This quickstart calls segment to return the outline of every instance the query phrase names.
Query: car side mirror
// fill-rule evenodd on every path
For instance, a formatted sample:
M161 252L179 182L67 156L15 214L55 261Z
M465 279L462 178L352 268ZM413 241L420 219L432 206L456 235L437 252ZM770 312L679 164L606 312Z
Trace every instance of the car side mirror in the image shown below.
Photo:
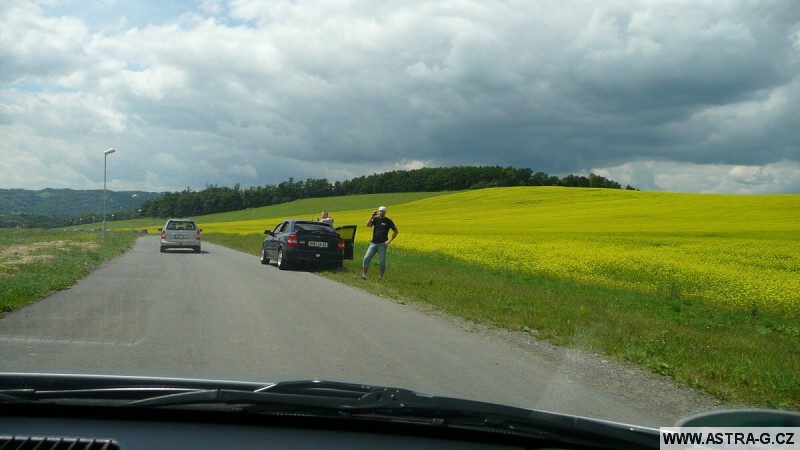
M265 230L264 234L270 235L271 236L273 235L272 231L268 230Z
M677 423L677 427L697 427L695 428L712 427L726 428L731 427L795 427L800 426L800 413L789 411L754 409L736 409L730 410L712 411L691 416L682 420Z

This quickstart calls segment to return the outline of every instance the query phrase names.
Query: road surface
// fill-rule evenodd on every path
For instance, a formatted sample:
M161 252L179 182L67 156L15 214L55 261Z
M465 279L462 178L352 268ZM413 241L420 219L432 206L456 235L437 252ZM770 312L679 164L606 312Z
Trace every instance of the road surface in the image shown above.
M176 251L160 254L157 237L141 237L131 251L107 263L67 291L61 291L0 319L0 370L135 373L274 381L288 379L323 379L405 387L431 394L441 394L657 427L672 425L680 416L711 408L714 402L690 390L678 388L668 381L598 357L537 342L522 343L514 334L479 328L376 296L305 271L279 271L274 265L262 266L257 257L204 242L202 254Z

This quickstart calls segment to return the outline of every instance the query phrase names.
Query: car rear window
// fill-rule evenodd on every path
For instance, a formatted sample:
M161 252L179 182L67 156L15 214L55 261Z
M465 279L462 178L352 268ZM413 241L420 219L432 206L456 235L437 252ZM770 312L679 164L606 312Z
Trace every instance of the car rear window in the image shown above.
M171 222L167 225L167 229L172 230L195 230L195 224L192 222Z
M335 233L335 230L329 225L322 223L296 223L295 226L296 231L320 231L328 233Z

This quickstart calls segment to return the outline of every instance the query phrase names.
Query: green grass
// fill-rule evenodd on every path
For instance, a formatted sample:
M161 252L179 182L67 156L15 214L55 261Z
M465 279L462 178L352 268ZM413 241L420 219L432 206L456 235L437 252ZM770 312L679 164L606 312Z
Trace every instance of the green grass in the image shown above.
M54 291L66 289L88 274L103 262L122 253L133 245L136 235L128 232L109 232L103 242L100 233L65 232L60 230L28 230L0 229L0 317L6 312L14 310L45 296Z
M264 234L252 234L244 235L221 233L204 233L202 237L204 241L220 245L249 254L260 255L261 246L264 239Z
M283 218L294 217L302 219L312 219L319 217L321 210L327 210L336 218L337 212L364 209L376 209L381 205L392 206L443 195L451 194L454 192L418 192L414 193L396 193L330 197L298 200L281 204L230 212L191 217L201 225L210 223L229 222L237 222L270 218ZM133 220L107 222L108 227L118 230L143 229L148 229L152 232L165 224L167 218L144 218ZM77 229L85 230L102 227L101 222L68 228L69 230Z
M231 222L262 219L266 217L312 219L319 217L322 210L328 210L334 218L337 212L355 210L367 208L376 209L381 205L389 206L407 203L422 199L450 194L454 192L417 192L409 193L372 194L365 195L330 197L298 200L282 204L231 212L208 215L197 218L198 222Z

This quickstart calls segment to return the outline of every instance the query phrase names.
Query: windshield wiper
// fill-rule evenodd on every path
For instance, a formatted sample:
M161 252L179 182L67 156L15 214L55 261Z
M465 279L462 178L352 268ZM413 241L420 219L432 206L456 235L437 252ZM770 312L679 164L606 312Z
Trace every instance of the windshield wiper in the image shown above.
M579 417L563 415L477 401L426 395L404 389L313 380L277 383L252 392L226 389L212 389L166 395L131 402L124 405L130 407L150 407L185 406L209 403L236 405L251 413L267 413L295 411L333 415L344 418L409 420L413 421L426 420L426 424L434 426L489 429L534 436L553 441L582 442L586 441L612 443L611 447L659 448L658 431Z
M72 400L107 400L110 404L119 405L139 400L220 388L243 389L255 390L266 385L262 383L251 383L148 377L109 376L60 374L14 373L0 373L0 404L49 401L59 403L68 403Z
M152 407L188 405L202 403L217 403L233 405L310 407L327 409L348 408L358 402L367 405L366 396L382 388L375 388L370 386L313 380L314 381L300 381L282 382L259 386L255 389L229 388L223 387L207 389L198 389L186 392L176 392L133 401L124 405L130 407Z
M0 373L0 403L49 401L69 404L69 400L104 400L108 405L129 408L167 408L228 406L244 413L259 414L303 413L353 419L407 421L439 427L465 428L514 433L556 441L607 443L610 447L659 448L659 439L657 430L586 418L463 399L426 395L405 389L315 380L282 382L266 384L260 383L152 378L73 376L60 376L38 379L33 375L17 380L17 386L9 387L4 375Z

